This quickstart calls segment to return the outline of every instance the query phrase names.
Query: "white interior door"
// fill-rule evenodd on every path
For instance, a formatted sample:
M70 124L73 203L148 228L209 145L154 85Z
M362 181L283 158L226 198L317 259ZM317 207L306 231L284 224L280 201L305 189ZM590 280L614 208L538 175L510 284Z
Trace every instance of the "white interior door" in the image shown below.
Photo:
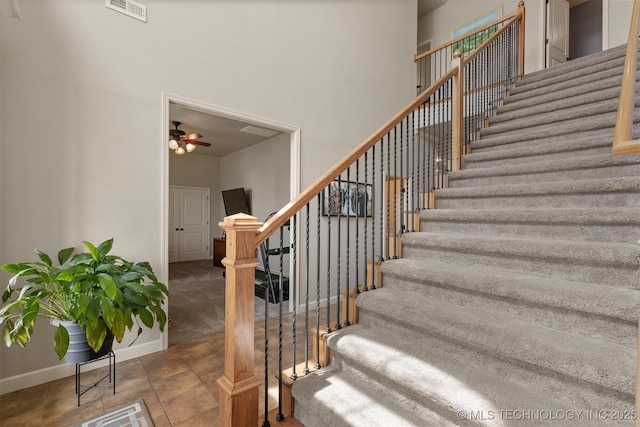
M569 54L569 11L570 9L568 0L549 0L547 6L547 38L546 42L547 68L567 61Z
M169 208L169 262L184 261L207 259L209 255L210 203L209 204L210 189L204 188L170 187Z

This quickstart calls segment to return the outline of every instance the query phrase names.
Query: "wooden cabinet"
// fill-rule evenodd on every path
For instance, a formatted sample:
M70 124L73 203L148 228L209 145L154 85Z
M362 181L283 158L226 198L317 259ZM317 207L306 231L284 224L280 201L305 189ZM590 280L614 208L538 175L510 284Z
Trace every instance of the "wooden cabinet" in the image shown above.
M224 268L224 265L222 264L222 260L226 255L226 240L221 238L213 238L213 266Z

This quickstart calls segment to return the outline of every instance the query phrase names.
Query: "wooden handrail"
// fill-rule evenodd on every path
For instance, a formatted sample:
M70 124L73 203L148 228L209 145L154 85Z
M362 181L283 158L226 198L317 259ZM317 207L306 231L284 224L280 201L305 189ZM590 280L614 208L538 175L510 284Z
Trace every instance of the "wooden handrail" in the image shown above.
M640 27L640 0L634 0L630 29L623 74L618 112L615 129L612 151L613 155L631 154L640 152L640 140L632 141L632 133L634 110L637 63L638 39Z
M517 11L503 17L493 22L473 31L458 37L435 48L429 50L418 55L414 55L414 62L433 53L450 46L463 40L474 34L480 33L511 19L515 17L519 17L522 11L518 10ZM525 4L521 1L520 3Z
M502 28L494 33L479 46L472 51L469 55L463 58L462 65L464 67L487 46L492 42L510 27L514 23L520 19L519 15L513 18L506 23Z
M294 215L314 198L336 178L341 174L409 114L422 104L447 81L458 74L458 68L452 68L435 83L423 92L392 118L355 148L343 159L275 214L258 230L256 237L256 246L258 246L281 227Z

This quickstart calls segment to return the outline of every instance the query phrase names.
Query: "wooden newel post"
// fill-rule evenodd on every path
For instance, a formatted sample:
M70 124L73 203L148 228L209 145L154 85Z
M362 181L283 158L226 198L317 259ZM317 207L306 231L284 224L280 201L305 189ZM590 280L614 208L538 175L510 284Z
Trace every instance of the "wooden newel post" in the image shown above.
M525 22L526 16L525 5L524 1L521 0L518 5L518 12L521 13L521 16L519 28L519 41L518 52L519 58L518 71L520 79L524 75L525 57Z
M462 55L460 49L456 49L453 55L454 58L451 64L452 69L457 67L457 73L453 78L452 111L452 162L451 169L456 171L461 169L462 145L463 147L464 121L463 116L464 110L463 106L464 98L464 85Z
M254 309L255 267L259 264L255 250L256 232L263 225L257 218L244 214L237 214L225 218L219 225L226 231L226 256L222 261L226 268L225 311L225 355L223 376L218 379L219 389L219 423L220 427L243 426L258 426L258 389L261 383L254 375Z

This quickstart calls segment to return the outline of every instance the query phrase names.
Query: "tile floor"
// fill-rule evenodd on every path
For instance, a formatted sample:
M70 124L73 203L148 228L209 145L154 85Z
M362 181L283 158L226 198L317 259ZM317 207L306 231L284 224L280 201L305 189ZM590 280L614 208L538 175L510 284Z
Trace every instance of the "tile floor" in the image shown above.
M50 426L67 426L142 398L156 427L173 426L203 426L212 427L218 425L218 390L217 379L221 377L223 370L224 344L224 332L170 346L167 350L127 361L117 362L116 379L116 394L109 388L94 388L81 397L81 406L77 407L74 375L47 383L0 396L0 426L5 427ZM278 322L270 322L269 329L270 342L274 349L270 358L271 366L277 366ZM260 380L264 378L264 352L256 350L255 361L255 374ZM100 368L92 371L87 367L87 372L83 372L82 383L95 381L105 373L107 368ZM256 349L263 347L264 323L255 325ZM274 374L269 374L269 396L277 396L277 381ZM279 423L270 417L271 426L302 425L293 420ZM260 387L260 414L264 413L264 386ZM273 409L277 404L274 399L270 399L269 410ZM284 347L289 348L291 340L284 337ZM285 356L284 366L290 366L290 359ZM263 419L261 414L260 425Z

